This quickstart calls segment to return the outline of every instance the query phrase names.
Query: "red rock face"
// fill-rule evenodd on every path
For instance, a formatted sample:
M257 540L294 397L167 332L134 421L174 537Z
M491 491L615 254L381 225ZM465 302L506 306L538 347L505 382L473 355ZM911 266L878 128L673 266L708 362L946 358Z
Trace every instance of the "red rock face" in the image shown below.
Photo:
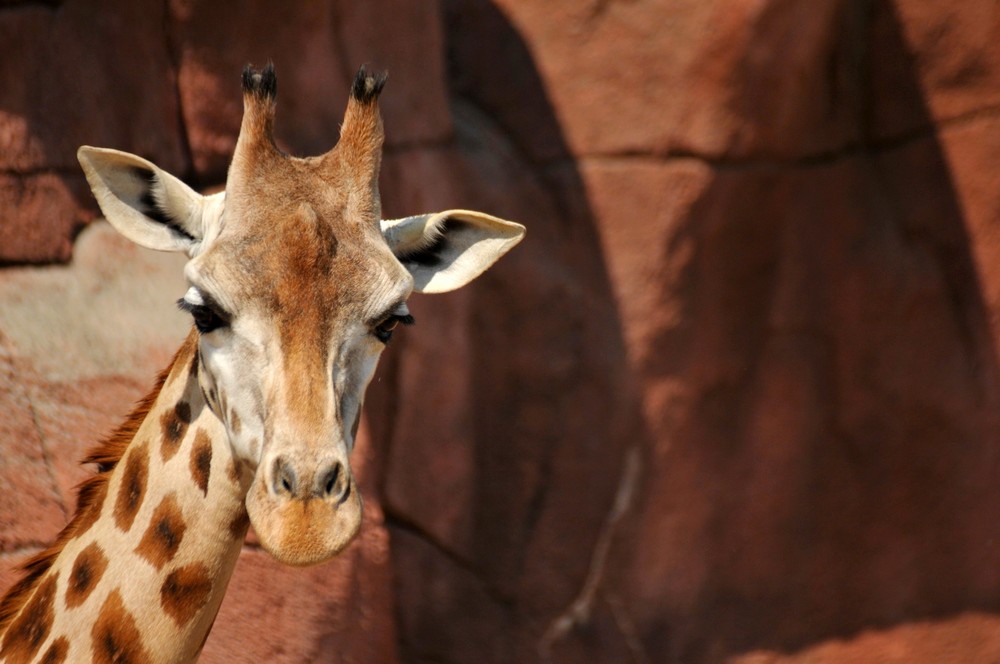
M418 323L393 341L370 391L358 464L368 512L362 537L334 564L311 571L281 569L251 545L245 553L202 661L233 661L235 652L266 661L448 662L988 662L1000 659L1000 375L998 367L1000 152L1000 18L990 3L732 1L445 0L441 3L323 2L274 11L273 3L249 3L241 13L211 2L132 3L95 15L81 2L0 7L0 41L27 55L0 63L0 262L68 259L74 231L92 212L72 155L80 143L130 149L203 186L222 182L240 121L237 75L245 63L275 60L280 80L278 139L299 155L324 151L335 138L351 73L362 61L389 69L382 189L386 217L449 207L474 207L527 224L527 240L467 290L411 302ZM169 268L88 230L71 271L5 269L0 278L0 438L0 561L17 561L58 530L80 472L72 460L138 396L186 324L151 318L179 295ZM102 326L116 306L132 312L113 331Z

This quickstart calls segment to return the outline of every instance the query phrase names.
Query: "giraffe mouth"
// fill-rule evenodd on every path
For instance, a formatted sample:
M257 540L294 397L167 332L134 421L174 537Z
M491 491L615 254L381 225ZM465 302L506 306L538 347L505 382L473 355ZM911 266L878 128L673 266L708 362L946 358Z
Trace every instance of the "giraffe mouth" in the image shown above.
M279 457L266 468L259 469L246 499L247 512L262 547L278 561L288 565L303 566L321 563L340 553L359 533L362 517L362 501L351 471L348 467L331 468L304 481L298 476L293 477Z

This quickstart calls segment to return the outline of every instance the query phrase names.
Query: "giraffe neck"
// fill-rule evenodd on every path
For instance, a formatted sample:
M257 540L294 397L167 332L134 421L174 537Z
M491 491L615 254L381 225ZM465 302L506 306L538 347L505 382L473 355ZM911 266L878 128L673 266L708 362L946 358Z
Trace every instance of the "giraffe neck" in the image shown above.
M88 459L100 465L101 474L82 488L77 513L53 547L28 563L28 578L15 590L17 610L12 612L8 598L0 608L11 614L0 628L0 662L192 662L198 655L221 603L248 526L244 501L250 478L234 460L223 425L207 406L198 383L197 337L193 332L175 358L154 398L148 399L133 417L134 433L124 441L110 441Z

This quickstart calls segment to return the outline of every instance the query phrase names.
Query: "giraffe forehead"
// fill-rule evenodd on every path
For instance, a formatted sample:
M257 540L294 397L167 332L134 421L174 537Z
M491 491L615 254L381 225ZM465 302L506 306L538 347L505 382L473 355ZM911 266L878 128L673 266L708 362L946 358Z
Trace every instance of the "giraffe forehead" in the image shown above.
M390 251L380 232L362 230L356 225L334 225L310 211L300 209L275 218L274 223L232 230L221 235L204 253L193 260L187 275L191 284L220 303L230 313L253 310L279 325L287 321L299 328L317 316L336 319L342 317L370 319L408 296L412 286L412 278Z
M316 159L284 157L268 160L228 182L224 213L220 219L218 232L201 257L201 268L211 267L219 273L219 281L237 287L236 297L253 300L256 293L270 299L269 308L276 309L289 302L298 304L306 293L326 306L363 296L366 275L372 271L372 263L383 262L389 253L380 229L377 195L359 189L352 178L334 177L320 170ZM342 253L350 254L350 260L340 259ZM359 200L368 201L369 205L358 205Z
M342 177L320 169L318 160L314 158L283 157L267 161L240 178L231 178L227 181L226 208L226 229L255 235L286 236L299 234L303 226L322 226L340 238L350 236L359 238L378 230L378 198L359 186L354 178Z

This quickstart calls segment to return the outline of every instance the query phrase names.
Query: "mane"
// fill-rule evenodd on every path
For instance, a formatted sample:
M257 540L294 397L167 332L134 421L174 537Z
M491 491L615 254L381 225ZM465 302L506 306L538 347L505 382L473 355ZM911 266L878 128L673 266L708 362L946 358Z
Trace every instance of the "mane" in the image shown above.
M60 532L52 545L28 559L21 567L24 576L0 600L0 638L4 635L11 621L22 609L43 576L50 568L67 543L74 538L84 518L96 503L102 501L106 492L111 473L121 459L157 399L170 372L190 345L192 337L188 337L169 364L158 376L154 387L144 398L139 401L123 423L108 436L88 451L81 464L97 463L98 471L78 485L75 515Z

